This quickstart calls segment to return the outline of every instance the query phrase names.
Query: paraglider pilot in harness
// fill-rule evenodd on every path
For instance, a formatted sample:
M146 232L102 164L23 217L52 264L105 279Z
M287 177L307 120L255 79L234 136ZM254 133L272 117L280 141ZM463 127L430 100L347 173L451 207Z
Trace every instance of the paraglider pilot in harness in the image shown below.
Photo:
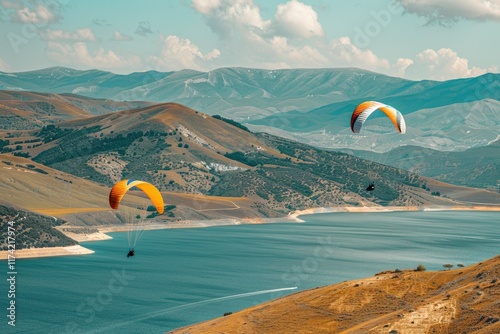
M366 191L372 191L376 188L375 187L374 183L370 183L366 189Z
M143 181L130 179L125 179L118 182L114 185L110 191L109 196L109 204L111 208L117 210L120 202L129 189L136 187L143 191L147 195L154 205L159 215L164 213L164 203L163 198L159 190L153 185L149 183ZM136 233L135 238L131 235L132 229L129 232L129 250L127 254L127 258L135 255L134 247L137 245L138 239L141 236ZM136 240L133 243L132 240ZM131 228L134 226L130 226Z

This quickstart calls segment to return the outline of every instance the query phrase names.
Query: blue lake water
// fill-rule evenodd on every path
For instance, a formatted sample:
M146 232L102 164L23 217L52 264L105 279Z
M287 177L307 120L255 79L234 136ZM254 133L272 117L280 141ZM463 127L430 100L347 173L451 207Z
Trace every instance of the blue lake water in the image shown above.
M136 249L136 257L127 258L127 233L112 233L113 240L81 244L95 251L93 255L17 260L16 328L9 327L4 314L0 326L0 333L159 333L242 309L293 292L347 280L370 276L383 270L399 268L414 268L421 263L429 270L442 270L443 263L462 263L466 265L490 258L500 253L500 212L469 212L444 211L436 212L338 213L302 216L306 223L226 226L219 227L146 231ZM8 306L6 280L2 279L1 292L2 310ZM274 292L265 291L293 287L297 289ZM7 263L3 260L0 264L7 271Z

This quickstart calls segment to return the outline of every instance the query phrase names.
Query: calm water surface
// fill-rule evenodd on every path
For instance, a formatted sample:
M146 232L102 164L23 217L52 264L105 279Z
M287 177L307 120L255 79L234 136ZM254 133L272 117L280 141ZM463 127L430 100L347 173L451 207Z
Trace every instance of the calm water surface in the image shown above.
M113 240L81 244L96 253L85 256L17 260L17 318L15 329L7 325L6 312L0 325L0 333L159 333L242 309L283 295L310 288L373 275L382 270L400 268L415 268L420 262L430 270L441 270L444 263L469 264L490 258L500 253L500 212L443 212L337 213L302 216L307 223L227 226L205 228L146 231L139 244L134 258L127 259L127 233L112 233ZM7 308L7 286L5 278L1 284L2 308ZM295 287L297 289L274 292L265 291ZM1 264L7 272L4 260Z

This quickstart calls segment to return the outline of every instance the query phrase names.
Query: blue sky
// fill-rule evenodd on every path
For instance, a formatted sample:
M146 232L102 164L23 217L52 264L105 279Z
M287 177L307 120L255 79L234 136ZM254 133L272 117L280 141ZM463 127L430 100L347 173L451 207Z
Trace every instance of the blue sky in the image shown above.
M203 71L232 66L273 69L292 68L356 67L415 80L426 79L443 80L481 75L486 72L498 72L500 68L500 0L312 0L125 0L0 0L0 71L13 72L31 70L54 66L63 66L79 69L98 69L121 73L151 70L170 71L188 68Z

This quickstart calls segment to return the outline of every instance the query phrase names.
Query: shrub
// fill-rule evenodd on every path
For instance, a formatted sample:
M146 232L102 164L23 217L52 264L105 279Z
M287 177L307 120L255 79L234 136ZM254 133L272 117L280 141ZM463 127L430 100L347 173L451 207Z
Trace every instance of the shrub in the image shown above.
M225 118L219 115L213 115L212 117L216 119L221 120L227 123L237 127L245 131L250 132L251 132L247 127L238 122L234 121L235 120Z
M425 271L426 269L424 265L423 264L419 264L416 269L416 271Z
M29 156L31 155L27 152L14 152L13 155L16 156L27 158L31 157Z

